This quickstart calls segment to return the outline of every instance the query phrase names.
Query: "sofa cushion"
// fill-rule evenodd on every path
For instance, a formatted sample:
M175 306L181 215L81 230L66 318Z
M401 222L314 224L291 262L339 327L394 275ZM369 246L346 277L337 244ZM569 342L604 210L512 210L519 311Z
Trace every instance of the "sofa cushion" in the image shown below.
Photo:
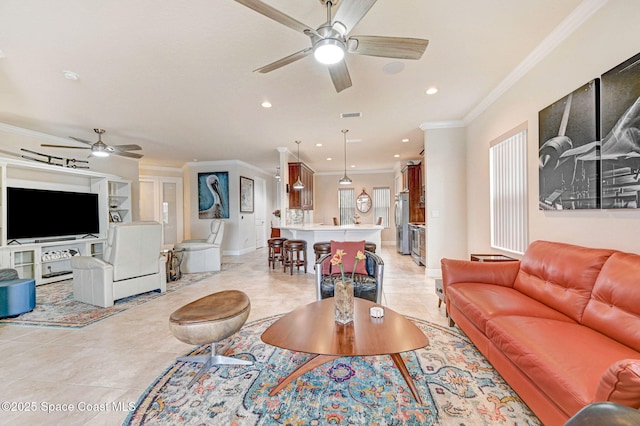
M615 252L605 264L594 286L591 297L585 310L582 320L583 324L601 332L622 343L640 352L640 256L632 253Z
M614 250L597 249L546 241L534 241L528 248L521 262L520 269L514 284L514 288L531 297L580 322L585 308L590 298L591 291L602 267Z
M574 322L572 319L511 288L492 284L472 283L456 283L448 286L447 291L450 304L455 305L472 323L486 334L486 324L488 320L498 315L518 315L547 318L563 321Z
M625 359L617 362L610 366L602 377L597 388L594 401L611 401L632 407L637 409L640 408L640 359Z
M498 316L487 322L487 337L526 375L551 399L570 416L586 405L592 402L597 388L603 374L613 363L621 359L634 358L638 357L638 352L624 345L617 343L606 336L580 324L544 318L513 316Z

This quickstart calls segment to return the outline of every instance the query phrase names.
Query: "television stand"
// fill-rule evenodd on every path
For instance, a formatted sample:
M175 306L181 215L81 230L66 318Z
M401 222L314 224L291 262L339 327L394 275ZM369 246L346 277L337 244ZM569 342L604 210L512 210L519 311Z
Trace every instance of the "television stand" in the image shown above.
M69 275L73 273L74 272L70 270L68 271L58 271L45 274L42 275L42 278L50 278L65 275Z

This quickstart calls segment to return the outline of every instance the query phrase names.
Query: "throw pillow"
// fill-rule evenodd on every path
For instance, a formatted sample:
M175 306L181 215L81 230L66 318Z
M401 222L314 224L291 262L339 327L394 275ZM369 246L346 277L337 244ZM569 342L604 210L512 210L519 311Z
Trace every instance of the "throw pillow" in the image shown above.
M364 247L365 241L335 241L331 240L331 254L332 256L341 248L346 254L342 257L345 274L352 274L357 252L360 251L364 253ZM366 259L358 262L355 270L356 274L362 274L367 275L366 264ZM330 261L328 261L323 264L323 274L329 274L330 266L331 266ZM333 274L336 274L340 272L339 267L334 267L331 269Z

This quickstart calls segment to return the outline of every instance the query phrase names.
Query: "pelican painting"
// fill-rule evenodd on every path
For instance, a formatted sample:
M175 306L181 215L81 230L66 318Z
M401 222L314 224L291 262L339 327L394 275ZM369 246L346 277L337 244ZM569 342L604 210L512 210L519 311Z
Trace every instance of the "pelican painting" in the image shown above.
M211 173L198 173L199 219L212 219L216 218L229 219L229 185L228 172L215 172Z

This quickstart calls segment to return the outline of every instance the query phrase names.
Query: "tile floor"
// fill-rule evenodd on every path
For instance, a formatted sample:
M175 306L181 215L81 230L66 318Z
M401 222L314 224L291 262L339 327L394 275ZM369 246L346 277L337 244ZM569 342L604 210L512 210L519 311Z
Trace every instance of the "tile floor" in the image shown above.
M241 256L225 256L222 262L234 264L221 273L166 296L154 300L81 329L67 329L0 325L0 404L0 425L48 424L83 425L120 425L140 395L174 360L193 348L173 338L168 329L168 316L177 308L202 296L225 289L241 289L250 296L252 308L248 321L286 312L315 300L313 273L284 274L281 269L271 270L267 268L266 248ZM433 280L426 277L424 267L417 266L410 257L397 254L394 246L383 246L379 253L385 262L383 293L383 304L400 313L445 325L444 305L438 309Z

